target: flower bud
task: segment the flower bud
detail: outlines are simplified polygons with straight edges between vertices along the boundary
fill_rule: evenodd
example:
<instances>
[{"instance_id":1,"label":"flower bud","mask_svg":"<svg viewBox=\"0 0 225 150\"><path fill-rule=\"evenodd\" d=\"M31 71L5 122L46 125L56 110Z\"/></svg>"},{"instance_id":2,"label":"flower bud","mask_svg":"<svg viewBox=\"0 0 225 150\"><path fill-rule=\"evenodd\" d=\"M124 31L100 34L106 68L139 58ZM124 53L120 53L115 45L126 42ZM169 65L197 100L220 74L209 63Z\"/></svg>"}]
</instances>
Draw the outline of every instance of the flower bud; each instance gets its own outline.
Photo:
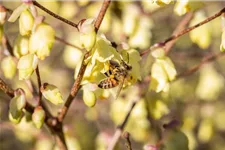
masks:
<instances>
[{"instance_id":1,"label":"flower bud","mask_svg":"<svg viewBox=\"0 0 225 150\"><path fill-rule=\"evenodd\" d=\"M21 80L28 79L32 74L37 67L38 63L38 59L36 55L32 54L27 54L29 55L22 56L19 60L17 67L19 70L19 80Z\"/></svg>"},{"instance_id":2,"label":"flower bud","mask_svg":"<svg viewBox=\"0 0 225 150\"><path fill-rule=\"evenodd\" d=\"M9 109L9 117L10 121L12 121L14 123L19 123L23 115L22 110L19 110L17 105L17 101L19 96L15 96L10 102Z\"/></svg>"},{"instance_id":3,"label":"flower bud","mask_svg":"<svg viewBox=\"0 0 225 150\"><path fill-rule=\"evenodd\" d=\"M59 90L56 86L45 83L42 87L41 90L42 93L44 97L52 103L56 105L64 103L63 102L62 96Z\"/></svg>"},{"instance_id":4,"label":"flower bud","mask_svg":"<svg viewBox=\"0 0 225 150\"><path fill-rule=\"evenodd\" d=\"M94 93L94 92L87 90L83 90L83 99L85 104L89 107L93 107L96 103L96 97Z\"/></svg>"},{"instance_id":5,"label":"flower bud","mask_svg":"<svg viewBox=\"0 0 225 150\"><path fill-rule=\"evenodd\" d=\"M25 108L26 104L25 95L22 94L22 95L16 97L17 101L17 109L19 110L23 110L21 109Z\"/></svg>"},{"instance_id":6,"label":"flower bud","mask_svg":"<svg viewBox=\"0 0 225 150\"><path fill-rule=\"evenodd\" d=\"M22 111L17 111L17 116L15 117L14 118L11 112L9 112L9 120L14 123L17 124L21 121L23 115Z\"/></svg>"},{"instance_id":7,"label":"flower bud","mask_svg":"<svg viewBox=\"0 0 225 150\"><path fill-rule=\"evenodd\" d=\"M1 63L1 67L5 77L8 79L12 79L14 76L16 72L16 64L11 56L8 56L4 58L3 59Z\"/></svg>"},{"instance_id":8,"label":"flower bud","mask_svg":"<svg viewBox=\"0 0 225 150\"><path fill-rule=\"evenodd\" d=\"M25 55L28 54L29 48L29 38L26 36L21 36L19 35L16 39L16 40L13 50L14 55L18 58L20 58L20 57Z\"/></svg>"},{"instance_id":9,"label":"flower bud","mask_svg":"<svg viewBox=\"0 0 225 150\"><path fill-rule=\"evenodd\" d=\"M95 45L96 39L96 34L94 24L94 20L92 19L88 19L84 21L79 23L78 28L80 32L80 41L82 46L88 51L90 51L93 47Z\"/></svg>"},{"instance_id":10,"label":"flower bud","mask_svg":"<svg viewBox=\"0 0 225 150\"><path fill-rule=\"evenodd\" d=\"M38 58L42 60L46 58L45 57L50 55L50 52L54 42L55 38L55 33L54 29L50 26L44 23L42 23L38 25L35 30L32 34L29 41L29 49L31 53L36 53Z\"/></svg>"},{"instance_id":11,"label":"flower bud","mask_svg":"<svg viewBox=\"0 0 225 150\"><path fill-rule=\"evenodd\" d=\"M0 25L3 25L5 23L7 12L6 8L4 6L0 5Z\"/></svg>"},{"instance_id":12,"label":"flower bud","mask_svg":"<svg viewBox=\"0 0 225 150\"><path fill-rule=\"evenodd\" d=\"M30 35L31 32L34 24L34 19L31 13L29 12L31 11L25 10L21 13L19 20L19 24L20 34L24 36L25 35Z\"/></svg>"},{"instance_id":13,"label":"flower bud","mask_svg":"<svg viewBox=\"0 0 225 150\"><path fill-rule=\"evenodd\" d=\"M32 120L35 125L37 128L41 128L44 122L45 118L45 112L41 106L37 106L39 107L36 107L33 114L32 115Z\"/></svg>"},{"instance_id":14,"label":"flower bud","mask_svg":"<svg viewBox=\"0 0 225 150\"><path fill-rule=\"evenodd\" d=\"M158 49L154 49L151 53L154 58L163 58L165 56L165 52L163 48L156 48Z\"/></svg>"}]
</instances>

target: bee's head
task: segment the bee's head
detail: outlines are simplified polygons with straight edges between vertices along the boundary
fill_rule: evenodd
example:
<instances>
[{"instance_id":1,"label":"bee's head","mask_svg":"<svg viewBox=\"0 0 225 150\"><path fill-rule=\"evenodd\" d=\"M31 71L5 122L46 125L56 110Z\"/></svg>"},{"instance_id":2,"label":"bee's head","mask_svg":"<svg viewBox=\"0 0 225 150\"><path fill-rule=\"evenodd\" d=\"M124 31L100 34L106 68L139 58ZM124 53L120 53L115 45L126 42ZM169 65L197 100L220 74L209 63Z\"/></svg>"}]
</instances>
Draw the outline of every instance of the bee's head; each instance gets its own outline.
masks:
<instances>
[{"instance_id":1,"label":"bee's head","mask_svg":"<svg viewBox=\"0 0 225 150\"><path fill-rule=\"evenodd\" d=\"M122 60L122 64L125 69L128 70L128 71L132 69L132 66L131 66L123 61Z\"/></svg>"}]
</instances>

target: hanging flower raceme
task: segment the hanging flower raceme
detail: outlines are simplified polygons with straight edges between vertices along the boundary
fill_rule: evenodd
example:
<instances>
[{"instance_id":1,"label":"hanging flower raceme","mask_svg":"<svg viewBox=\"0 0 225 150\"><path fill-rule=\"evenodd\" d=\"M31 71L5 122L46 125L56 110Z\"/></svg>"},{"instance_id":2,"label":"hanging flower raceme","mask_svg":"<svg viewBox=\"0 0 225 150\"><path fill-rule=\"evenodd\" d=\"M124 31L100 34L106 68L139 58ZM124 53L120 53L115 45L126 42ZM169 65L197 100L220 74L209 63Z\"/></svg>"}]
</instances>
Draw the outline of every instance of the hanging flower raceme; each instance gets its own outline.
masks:
<instances>
[{"instance_id":1,"label":"hanging flower raceme","mask_svg":"<svg viewBox=\"0 0 225 150\"><path fill-rule=\"evenodd\" d=\"M21 30L19 30L21 35L23 36L28 35L30 35L34 24L34 19L30 11L26 9L26 10L23 11L20 16L19 21L19 29Z\"/></svg>"},{"instance_id":2,"label":"hanging flower raceme","mask_svg":"<svg viewBox=\"0 0 225 150\"><path fill-rule=\"evenodd\" d=\"M29 79L29 78L37 67L38 63L38 59L36 55L34 54L27 54L29 55L22 56L19 60L17 67L17 68L19 71L19 80Z\"/></svg>"},{"instance_id":3,"label":"hanging flower raceme","mask_svg":"<svg viewBox=\"0 0 225 150\"><path fill-rule=\"evenodd\" d=\"M49 25L45 23L41 23L37 25L34 31L31 35L29 42L29 52L33 54L36 54L38 58L42 60L46 57L50 55L50 52L54 43L55 37L55 32L53 28Z\"/></svg>"},{"instance_id":4,"label":"hanging flower raceme","mask_svg":"<svg viewBox=\"0 0 225 150\"><path fill-rule=\"evenodd\" d=\"M18 35L15 42L13 49L13 54L18 58L19 58L27 54L28 54L29 50L29 37L25 36Z\"/></svg>"},{"instance_id":5,"label":"hanging flower raceme","mask_svg":"<svg viewBox=\"0 0 225 150\"><path fill-rule=\"evenodd\" d=\"M94 19L86 19L88 20L81 21L78 26L80 39L81 46L87 50L88 51L90 51L93 47L95 45L96 39L96 34L94 24Z\"/></svg>"},{"instance_id":6,"label":"hanging flower raceme","mask_svg":"<svg viewBox=\"0 0 225 150\"><path fill-rule=\"evenodd\" d=\"M3 58L1 62L1 67L5 77L9 79L12 79L14 76L16 72L16 65L15 61L14 61L12 56L8 56L4 58Z\"/></svg>"},{"instance_id":7,"label":"hanging flower raceme","mask_svg":"<svg viewBox=\"0 0 225 150\"><path fill-rule=\"evenodd\" d=\"M37 128L41 128L44 123L45 118L46 116L45 112L41 106L37 106L34 111L32 115L32 120L34 124Z\"/></svg>"},{"instance_id":8,"label":"hanging flower raceme","mask_svg":"<svg viewBox=\"0 0 225 150\"><path fill-rule=\"evenodd\" d=\"M64 103L63 102L62 96L59 90L56 86L46 83L44 83L41 89L41 91L43 95L47 100L56 105Z\"/></svg>"},{"instance_id":9,"label":"hanging flower raceme","mask_svg":"<svg viewBox=\"0 0 225 150\"><path fill-rule=\"evenodd\" d=\"M23 90L21 89L17 89L15 92L15 96L11 99L9 109L9 117L10 121L12 121L14 123L19 123L21 119L23 116L23 108L25 108L26 104L25 94Z\"/></svg>"},{"instance_id":10,"label":"hanging flower raceme","mask_svg":"<svg viewBox=\"0 0 225 150\"><path fill-rule=\"evenodd\" d=\"M155 50L153 50L152 55L155 59L155 61L152 66L151 73L151 80L149 88L157 92L166 91L168 90L169 86L169 82L175 79L177 73L173 63L169 57L165 56L165 53L163 48L159 48Z\"/></svg>"}]
</instances>

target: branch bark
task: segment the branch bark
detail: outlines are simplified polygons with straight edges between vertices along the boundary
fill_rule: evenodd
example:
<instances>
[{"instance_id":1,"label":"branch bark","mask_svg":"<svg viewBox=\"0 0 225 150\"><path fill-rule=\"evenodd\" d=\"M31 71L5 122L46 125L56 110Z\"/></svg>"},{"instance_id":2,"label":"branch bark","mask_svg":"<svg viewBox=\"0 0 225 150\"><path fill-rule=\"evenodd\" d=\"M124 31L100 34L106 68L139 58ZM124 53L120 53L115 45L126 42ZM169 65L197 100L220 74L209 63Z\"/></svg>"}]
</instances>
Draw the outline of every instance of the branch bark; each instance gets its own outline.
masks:
<instances>
[{"instance_id":1,"label":"branch bark","mask_svg":"<svg viewBox=\"0 0 225 150\"><path fill-rule=\"evenodd\" d=\"M218 53L212 54L204 57L199 64L196 65L181 73L177 75L176 80L181 78L184 77L188 76L196 72L197 71L205 64L215 60L220 57L224 56L225 54L224 52L220 52Z\"/></svg>"},{"instance_id":2,"label":"branch bark","mask_svg":"<svg viewBox=\"0 0 225 150\"><path fill-rule=\"evenodd\" d=\"M162 42L157 43L152 46L148 49L141 52L140 55L142 56L146 54L150 51L153 50L158 47L162 47L166 45L167 43L177 39L187 33L207 23L220 16L224 13L225 13L225 7L217 13L201 22L193 26L183 30L177 34L173 35L164 41Z\"/></svg>"},{"instance_id":3,"label":"branch bark","mask_svg":"<svg viewBox=\"0 0 225 150\"><path fill-rule=\"evenodd\" d=\"M128 120L133 109L138 101L138 99L134 99L136 100L133 100L132 104L126 116L123 121L117 128L114 134L112 139L109 144L107 150L113 150L116 145L116 144L118 141L123 131Z\"/></svg>"},{"instance_id":4,"label":"branch bark","mask_svg":"<svg viewBox=\"0 0 225 150\"><path fill-rule=\"evenodd\" d=\"M66 19L54 13L43 6L36 1L33 1L33 4L39 8L47 13L57 19L62 21L63 22L73 27L77 28L79 26L77 24L73 23L73 22Z\"/></svg>"},{"instance_id":5,"label":"branch bark","mask_svg":"<svg viewBox=\"0 0 225 150\"><path fill-rule=\"evenodd\" d=\"M91 52L87 52L84 56L81 67L79 71L78 75L73 85L70 93L63 107L59 113L58 116L58 120L59 122L63 122L63 120L65 117L72 102L74 98L77 94L80 88L80 84L83 78L83 76L85 72L87 65L85 62L85 60L89 57L90 53ZM95 30L97 33L100 26L106 12L108 7L109 7L110 1L111 0L105 0L102 5L101 9L96 20L95 25L94 23L95 29Z\"/></svg>"}]
</instances>

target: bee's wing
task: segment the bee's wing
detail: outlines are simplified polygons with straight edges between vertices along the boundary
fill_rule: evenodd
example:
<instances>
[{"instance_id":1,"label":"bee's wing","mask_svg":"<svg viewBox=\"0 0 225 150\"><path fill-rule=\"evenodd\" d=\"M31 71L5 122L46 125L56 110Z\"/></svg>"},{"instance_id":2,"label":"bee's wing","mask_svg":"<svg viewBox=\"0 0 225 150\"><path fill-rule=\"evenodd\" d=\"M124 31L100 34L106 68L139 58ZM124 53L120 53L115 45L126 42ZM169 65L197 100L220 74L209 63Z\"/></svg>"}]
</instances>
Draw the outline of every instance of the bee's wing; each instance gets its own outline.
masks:
<instances>
[{"instance_id":1,"label":"bee's wing","mask_svg":"<svg viewBox=\"0 0 225 150\"><path fill-rule=\"evenodd\" d=\"M115 100L117 99L123 87L124 81L125 81L125 77L122 78L117 90Z\"/></svg>"}]
</instances>

